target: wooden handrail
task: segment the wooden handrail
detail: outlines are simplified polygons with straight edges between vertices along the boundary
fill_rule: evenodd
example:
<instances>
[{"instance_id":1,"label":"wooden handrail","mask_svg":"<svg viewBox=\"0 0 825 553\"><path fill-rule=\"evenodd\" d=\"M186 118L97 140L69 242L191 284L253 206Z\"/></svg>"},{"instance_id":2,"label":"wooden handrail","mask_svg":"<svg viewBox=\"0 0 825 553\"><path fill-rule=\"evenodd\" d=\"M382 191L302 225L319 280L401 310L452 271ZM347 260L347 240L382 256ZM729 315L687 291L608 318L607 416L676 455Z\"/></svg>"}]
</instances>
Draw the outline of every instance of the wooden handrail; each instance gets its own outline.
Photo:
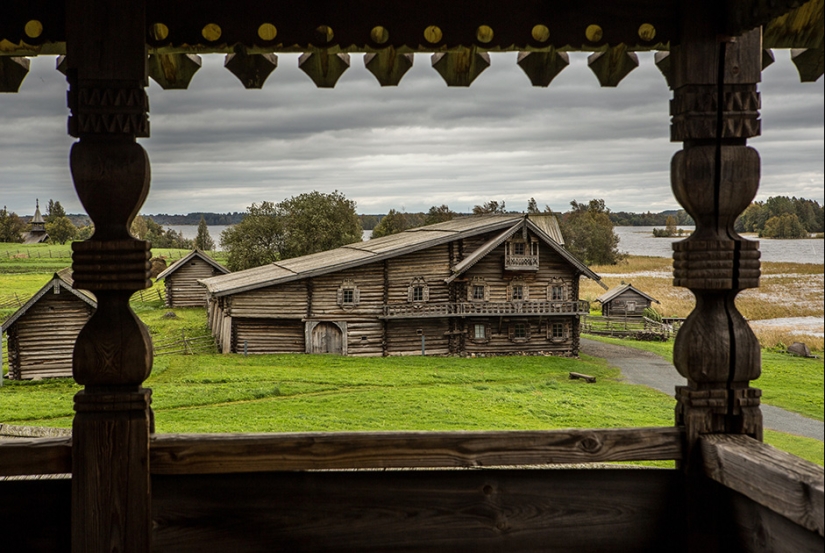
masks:
<instances>
[{"instance_id":1,"label":"wooden handrail","mask_svg":"<svg viewBox=\"0 0 825 553\"><path fill-rule=\"evenodd\" d=\"M825 523L823 491L825 476L824 468L743 435L710 434L700 437L704 471L708 477L783 516L797 524L822 536Z\"/></svg>"},{"instance_id":2,"label":"wooden handrail","mask_svg":"<svg viewBox=\"0 0 825 553\"><path fill-rule=\"evenodd\" d=\"M56 474L70 473L72 469L72 440L70 436L60 438L43 438L17 439L0 441L0 477L10 476Z\"/></svg>"},{"instance_id":3,"label":"wooden handrail","mask_svg":"<svg viewBox=\"0 0 825 553\"><path fill-rule=\"evenodd\" d=\"M512 302L449 302L410 304L406 303L392 304L384 304L383 309L383 318L436 317L498 316L503 315L580 315L589 313L590 305L585 299L574 301L534 301Z\"/></svg>"}]
</instances>

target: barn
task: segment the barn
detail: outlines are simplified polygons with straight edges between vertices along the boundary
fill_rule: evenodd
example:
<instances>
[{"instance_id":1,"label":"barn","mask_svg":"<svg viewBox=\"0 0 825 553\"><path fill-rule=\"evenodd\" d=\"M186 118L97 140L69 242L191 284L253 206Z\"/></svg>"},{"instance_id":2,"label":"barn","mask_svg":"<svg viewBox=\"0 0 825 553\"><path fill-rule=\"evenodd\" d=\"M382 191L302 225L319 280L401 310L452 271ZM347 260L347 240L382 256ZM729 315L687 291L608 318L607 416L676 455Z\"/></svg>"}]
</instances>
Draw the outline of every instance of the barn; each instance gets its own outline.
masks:
<instances>
[{"instance_id":1,"label":"barn","mask_svg":"<svg viewBox=\"0 0 825 553\"><path fill-rule=\"evenodd\" d=\"M196 249L171 265L157 276L156 281L163 281L165 285L165 298L167 307L203 307L206 303L206 296L205 289L199 284L198 280L229 273L229 270L203 252Z\"/></svg>"},{"instance_id":2,"label":"barn","mask_svg":"<svg viewBox=\"0 0 825 553\"><path fill-rule=\"evenodd\" d=\"M652 303L660 303L658 300L638 289L629 283L612 288L594 300L602 304L602 316L623 317L634 317L638 318L642 317L645 309L651 307Z\"/></svg>"},{"instance_id":3,"label":"barn","mask_svg":"<svg viewBox=\"0 0 825 553\"><path fill-rule=\"evenodd\" d=\"M72 359L74 344L81 329L91 317L97 307L96 299L90 293L73 288L70 268L58 273L25 304L0 326L0 334L8 333L8 345L9 379L22 380L49 377L72 377Z\"/></svg>"},{"instance_id":4,"label":"barn","mask_svg":"<svg viewBox=\"0 0 825 553\"><path fill-rule=\"evenodd\" d=\"M354 356L375 356L425 354L504 354L516 352L578 354L580 316L588 314L589 304L579 300L579 277L583 275L598 281L599 277L565 249L557 221L552 215L513 214L465 217L327 251L203 280L208 296L209 325L223 352L274 353L335 353Z\"/></svg>"}]
</instances>

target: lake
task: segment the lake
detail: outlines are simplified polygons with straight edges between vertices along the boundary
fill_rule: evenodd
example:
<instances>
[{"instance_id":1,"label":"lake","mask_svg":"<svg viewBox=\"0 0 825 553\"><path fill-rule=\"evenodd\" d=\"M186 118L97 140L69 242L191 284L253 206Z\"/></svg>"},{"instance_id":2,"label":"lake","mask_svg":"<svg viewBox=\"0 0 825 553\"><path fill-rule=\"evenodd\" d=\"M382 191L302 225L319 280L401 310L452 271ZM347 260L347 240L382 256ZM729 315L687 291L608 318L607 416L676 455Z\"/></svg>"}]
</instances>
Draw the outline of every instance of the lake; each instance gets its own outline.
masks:
<instances>
[{"instance_id":1,"label":"lake","mask_svg":"<svg viewBox=\"0 0 825 553\"><path fill-rule=\"evenodd\" d=\"M776 262L799 262L820 264L825 262L825 250L822 239L793 239L789 240L767 239L760 239L760 247L763 261ZM684 237L668 238L654 238L652 234L653 227L615 227L615 232L620 237L619 250L634 255L638 255L671 258L672 252L671 242L684 239ZM166 225L189 239L194 239L197 234L197 225ZM208 226L210 234L218 249L220 246L220 233L229 226L223 225ZM368 240L373 231L363 231L363 238ZM691 226L685 229L691 231Z\"/></svg>"}]
</instances>

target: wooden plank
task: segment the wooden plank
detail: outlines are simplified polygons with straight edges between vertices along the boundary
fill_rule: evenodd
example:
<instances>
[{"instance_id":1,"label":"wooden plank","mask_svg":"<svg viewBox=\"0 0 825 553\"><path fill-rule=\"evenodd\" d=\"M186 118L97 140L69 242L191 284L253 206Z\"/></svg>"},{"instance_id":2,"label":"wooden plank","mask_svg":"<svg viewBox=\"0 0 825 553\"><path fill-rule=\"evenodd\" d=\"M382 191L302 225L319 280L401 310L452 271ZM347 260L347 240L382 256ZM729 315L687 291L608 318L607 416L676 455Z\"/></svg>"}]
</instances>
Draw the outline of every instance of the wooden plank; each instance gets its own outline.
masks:
<instances>
[{"instance_id":1,"label":"wooden plank","mask_svg":"<svg viewBox=\"0 0 825 553\"><path fill-rule=\"evenodd\" d=\"M822 553L825 549L825 541L822 536L796 524L787 518L731 489L723 489L718 497L728 496L724 506L730 516L725 518L727 524L723 529L723 533L727 534L727 551L741 551L747 553Z\"/></svg>"},{"instance_id":2,"label":"wooden plank","mask_svg":"<svg viewBox=\"0 0 825 553\"><path fill-rule=\"evenodd\" d=\"M150 471L155 474L185 474L349 468L456 467L504 466L642 460L681 460L681 432L676 427L631 429L586 429L542 431L448 432L358 432L259 434L164 434L154 436L151 443Z\"/></svg>"},{"instance_id":3,"label":"wooden plank","mask_svg":"<svg viewBox=\"0 0 825 553\"><path fill-rule=\"evenodd\" d=\"M684 532L681 513L683 477L679 471L617 469L595 470L490 470L298 472L251 474L153 476L154 551L184 553L283 551L433 552L438 551L477 553L531 552L622 553L681 551Z\"/></svg>"},{"instance_id":4,"label":"wooden plank","mask_svg":"<svg viewBox=\"0 0 825 553\"><path fill-rule=\"evenodd\" d=\"M823 468L781 451L743 435L705 435L700 440L704 469L707 476L727 487L784 516L795 523L822 536L825 523L825 512L823 508L823 492L825 476Z\"/></svg>"},{"instance_id":5,"label":"wooden plank","mask_svg":"<svg viewBox=\"0 0 825 553\"><path fill-rule=\"evenodd\" d=\"M0 440L0 476L38 475L71 473L71 452L72 442L70 437L64 438L40 438L5 440Z\"/></svg>"},{"instance_id":6,"label":"wooden plank","mask_svg":"<svg viewBox=\"0 0 825 553\"><path fill-rule=\"evenodd\" d=\"M3 526L0 548L4 553L53 553L71 551L71 479L31 479L29 480L0 480L0 520Z\"/></svg>"}]
</instances>

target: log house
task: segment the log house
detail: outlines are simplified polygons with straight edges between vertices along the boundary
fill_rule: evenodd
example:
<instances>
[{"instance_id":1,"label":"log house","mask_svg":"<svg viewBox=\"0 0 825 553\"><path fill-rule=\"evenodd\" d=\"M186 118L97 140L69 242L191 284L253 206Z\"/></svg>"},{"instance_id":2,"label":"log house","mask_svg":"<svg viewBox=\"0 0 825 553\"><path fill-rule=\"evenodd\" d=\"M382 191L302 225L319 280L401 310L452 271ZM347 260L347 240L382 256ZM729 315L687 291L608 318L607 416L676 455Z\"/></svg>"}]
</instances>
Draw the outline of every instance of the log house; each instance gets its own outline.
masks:
<instances>
[{"instance_id":1,"label":"log house","mask_svg":"<svg viewBox=\"0 0 825 553\"><path fill-rule=\"evenodd\" d=\"M230 271L205 253L196 249L172 264L156 276L156 283L163 280L165 287L165 301L167 307L204 307L206 303L206 294L204 289L197 281L217 275L229 273Z\"/></svg>"},{"instance_id":2,"label":"log house","mask_svg":"<svg viewBox=\"0 0 825 553\"><path fill-rule=\"evenodd\" d=\"M659 301L628 283L612 288L594 300L602 305L602 316L641 318L645 309L651 307L652 303L660 303Z\"/></svg>"},{"instance_id":3,"label":"log house","mask_svg":"<svg viewBox=\"0 0 825 553\"><path fill-rule=\"evenodd\" d=\"M96 298L87 292L74 289L70 270L66 269L59 272L0 326L0 334L7 333L8 340L9 379L24 380L52 377L72 377L72 353L75 341L81 330L91 317L97 307Z\"/></svg>"},{"instance_id":4,"label":"log house","mask_svg":"<svg viewBox=\"0 0 825 553\"><path fill-rule=\"evenodd\" d=\"M298 258L284 260L262 267L201 280L208 293L208 321L218 344L229 346L223 352L270 353L334 353L354 356L540 353L577 355L579 316L589 314L589 304L578 299L578 279L583 275L599 282L600 278L565 249L558 224L552 215L492 215L461 218ZM464 253L461 262L450 252L459 249Z\"/></svg>"},{"instance_id":5,"label":"log house","mask_svg":"<svg viewBox=\"0 0 825 553\"><path fill-rule=\"evenodd\" d=\"M93 291L99 306L74 343L73 377L84 388L74 397L73 437L0 442L0 476L34 475L33 479L0 481L0 518L5 522L2 546L10 551L145 552L303 551L650 552L815 552L824 548L823 469L762 444L760 390L751 386L761 371L759 345L733 302L739 291L759 286L759 244L741 239L732 224L757 193L760 173L759 154L746 142L761 133L758 82L773 48L788 49L804 83L822 78L824 0L592 0L566 3L529 0L383 2L378 0L292 2L197 0L10 0L0 5L0 91L16 92L29 69L28 55L65 55L58 65L67 74L72 177L78 194L96 229L93 239L73 244L76 287ZM417 54L433 53L432 63L449 86L467 86L491 63L487 51L519 51L518 63L535 86L547 86L567 64L567 51L592 52L588 62L602 86L615 86L638 64L637 51L656 51L656 63L672 91L671 140L682 144L670 163L673 193L698 224L692 237L674 244L674 285L688 288L698 299L674 345L674 363L688 384L678 388L675 425L667 428L587 429L525 432L411 432L205 435L156 435L151 414L151 390L142 386L152 370L151 338L129 307L129 296L149 286L150 245L128 235L129 224L149 193L149 159L135 138L149 138L147 75L161 66L167 84L186 83L203 53L230 54L226 66L248 87L259 87L274 67L278 51L303 52L301 67L318 86L333 86L355 52L365 52L368 68L382 85L397 85ZM542 464L675 459L677 469L547 470ZM41 479L42 475L67 473L71 479ZM452 252L461 261L460 243Z\"/></svg>"}]
</instances>

